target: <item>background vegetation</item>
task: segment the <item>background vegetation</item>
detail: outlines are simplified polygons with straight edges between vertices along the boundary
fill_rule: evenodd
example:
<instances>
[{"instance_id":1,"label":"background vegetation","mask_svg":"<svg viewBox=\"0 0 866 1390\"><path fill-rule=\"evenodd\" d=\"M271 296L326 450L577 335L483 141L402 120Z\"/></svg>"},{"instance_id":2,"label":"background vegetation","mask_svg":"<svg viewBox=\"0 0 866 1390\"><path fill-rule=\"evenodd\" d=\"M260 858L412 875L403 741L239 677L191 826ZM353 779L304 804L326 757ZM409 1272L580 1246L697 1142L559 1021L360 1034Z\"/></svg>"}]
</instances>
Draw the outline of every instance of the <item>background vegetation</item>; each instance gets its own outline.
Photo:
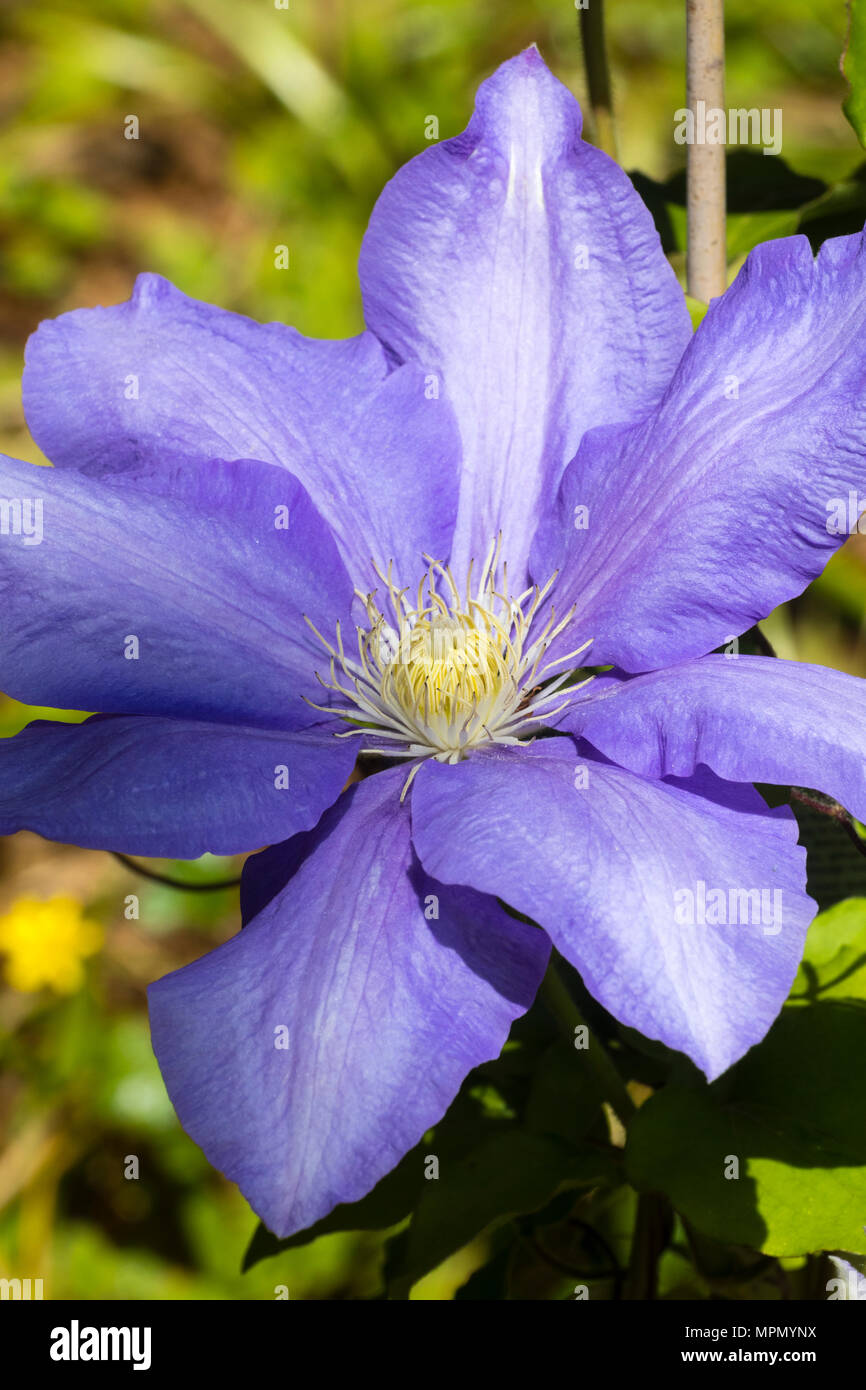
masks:
<instances>
[{"instance_id":1,"label":"background vegetation","mask_svg":"<svg viewBox=\"0 0 866 1390\"><path fill-rule=\"evenodd\" d=\"M576 12L569 0L293 0L285 12L266 0L120 0L5 3L0 21L0 449L39 462L19 403L23 345L40 320L73 308L126 299L137 271L158 270L190 294L263 319L281 319L315 336L342 336L362 325L354 261L367 218L382 184L400 164L425 147L425 118L436 114L442 139L465 127L477 83L501 61L536 40L554 71L581 97L584 90ZM278 1283L300 1298L371 1298L380 1289L384 1237L376 1232L334 1233L262 1260L242 1275L239 1262L257 1222L234 1188L215 1174L175 1120L150 1049L145 1010L145 984L210 949L238 929L236 892L182 893L138 878L107 855L52 845L22 833L0 844L0 916L22 898L72 897L103 930L104 945L87 958L80 988L15 988L13 952L0 991L0 1274L43 1277L50 1298L272 1298ZM732 157L729 247L732 274L752 243L803 228L816 243L832 232L860 230L866 217L862 150L841 109L847 88L838 67L848 22L842 0L728 0L728 105L782 108L785 141L780 161L753 152ZM608 24L621 160L653 207L675 265L682 264L682 149L673 143L673 114L684 98L684 6L677 0L608 0ZM557 1210L524 1230L511 1296L561 1298L587 1266L605 1297L632 1221L633 1192L617 1187L561 1230ZM866 539L854 536L806 596L774 614L766 628L781 654L866 675ZM414 1298L451 1299L477 1269L497 1277L500 1231L480 1231L467 1223L458 1253L414 1265ZM711 1241L681 1228L662 1265L662 1294L703 1298L730 1274ZM751 1297L803 1296L816 1271L797 1259L749 1269ZM199 882L237 872L239 863L207 861L158 867ZM0 735L12 734L38 713L0 696ZM124 1180L125 1157L139 1155L141 1179ZM274 269L277 244L290 248L290 268ZM139 117L139 140L123 138L128 115ZM124 915L132 892L141 900L138 920Z\"/></svg>"}]
</instances>

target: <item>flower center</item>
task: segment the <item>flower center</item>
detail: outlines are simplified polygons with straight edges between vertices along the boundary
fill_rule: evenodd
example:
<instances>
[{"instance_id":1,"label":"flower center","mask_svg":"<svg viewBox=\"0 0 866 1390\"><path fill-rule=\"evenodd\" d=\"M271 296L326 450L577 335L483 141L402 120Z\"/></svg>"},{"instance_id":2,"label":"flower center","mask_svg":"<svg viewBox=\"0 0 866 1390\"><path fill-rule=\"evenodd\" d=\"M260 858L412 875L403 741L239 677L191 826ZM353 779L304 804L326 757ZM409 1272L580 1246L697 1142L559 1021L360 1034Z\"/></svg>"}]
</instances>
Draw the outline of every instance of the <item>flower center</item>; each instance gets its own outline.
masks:
<instances>
[{"instance_id":1,"label":"flower center","mask_svg":"<svg viewBox=\"0 0 866 1390\"><path fill-rule=\"evenodd\" d=\"M417 614L414 625L406 628L396 644L397 649L383 672L385 687L408 718L443 719L449 725L462 716L468 719L486 702L498 697L507 685L510 675L507 641L503 632L498 632L492 615L458 613L446 617Z\"/></svg>"},{"instance_id":2,"label":"flower center","mask_svg":"<svg viewBox=\"0 0 866 1390\"><path fill-rule=\"evenodd\" d=\"M589 646L589 642L545 664L544 657L550 645L572 620L573 609L558 623L553 609L535 637L529 635L532 623L554 583L555 575L542 587L535 586L516 596L509 595L505 565L499 578L499 541L491 548L475 584L470 563L464 592L460 591L449 568L427 557L428 567L411 601L408 589L396 587L389 567L386 576L377 570L385 591L380 607L378 591L368 594L355 590L367 615L367 626L357 626L357 658L346 651L338 624L335 647L313 629L330 654L330 680L320 682L349 702L344 708L314 707L342 715L356 726L341 736L365 735L368 741L362 752L419 760L430 757L453 763L483 744L512 745L531 735L570 703L574 692L561 690L570 675L569 663ZM404 786L404 796L417 765Z\"/></svg>"}]
</instances>

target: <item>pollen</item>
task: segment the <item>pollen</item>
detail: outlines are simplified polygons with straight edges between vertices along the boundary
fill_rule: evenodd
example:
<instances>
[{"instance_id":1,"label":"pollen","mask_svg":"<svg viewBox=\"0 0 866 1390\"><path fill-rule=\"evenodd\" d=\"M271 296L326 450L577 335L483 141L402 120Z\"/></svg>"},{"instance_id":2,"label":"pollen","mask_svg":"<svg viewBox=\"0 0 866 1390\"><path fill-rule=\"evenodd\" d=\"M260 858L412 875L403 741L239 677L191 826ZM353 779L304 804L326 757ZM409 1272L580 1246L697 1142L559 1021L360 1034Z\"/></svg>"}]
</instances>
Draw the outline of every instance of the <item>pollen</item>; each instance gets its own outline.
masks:
<instances>
[{"instance_id":1,"label":"pollen","mask_svg":"<svg viewBox=\"0 0 866 1390\"><path fill-rule=\"evenodd\" d=\"M384 588L371 593L355 590L367 622L357 624L353 648L347 651L339 624L334 645L309 624L330 655L330 679L319 678L323 686L346 701L341 707L313 706L340 715L353 726L338 737L360 735L367 740L361 752L416 761L403 789L404 796L421 762L428 757L453 764L485 744L512 745L532 737L572 701L577 685L567 686L575 659L590 645L589 641L550 662L544 661L550 645L574 619L574 608L558 622L552 607L535 634L530 630L557 577L512 596L509 592L506 565L499 566L499 539L491 547L477 577L472 562L462 591L449 568L425 555L426 568L415 592L397 586L390 565L386 573L376 570Z\"/></svg>"},{"instance_id":2,"label":"pollen","mask_svg":"<svg viewBox=\"0 0 866 1390\"><path fill-rule=\"evenodd\" d=\"M98 924L86 918L81 904L71 897L58 896L46 901L25 897L18 898L7 913L0 918L0 949L5 955L5 977L14 990L29 993L46 986L59 994L73 994L84 984L83 959L95 953L102 944L103 932Z\"/></svg>"}]
</instances>

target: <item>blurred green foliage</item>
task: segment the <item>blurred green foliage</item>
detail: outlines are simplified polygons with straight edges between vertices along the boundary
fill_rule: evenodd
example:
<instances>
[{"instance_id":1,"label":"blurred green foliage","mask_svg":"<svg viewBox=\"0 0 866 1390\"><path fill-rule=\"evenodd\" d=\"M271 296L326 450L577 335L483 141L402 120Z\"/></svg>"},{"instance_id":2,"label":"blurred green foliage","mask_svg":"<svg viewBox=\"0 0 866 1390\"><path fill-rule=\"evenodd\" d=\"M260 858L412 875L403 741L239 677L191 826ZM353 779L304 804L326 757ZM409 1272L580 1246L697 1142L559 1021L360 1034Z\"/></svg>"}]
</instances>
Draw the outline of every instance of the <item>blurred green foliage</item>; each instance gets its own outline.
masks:
<instances>
[{"instance_id":1,"label":"blurred green foliage","mask_svg":"<svg viewBox=\"0 0 866 1390\"><path fill-rule=\"evenodd\" d=\"M435 114L442 139L464 128L477 84L499 62L536 40L555 72L581 97L584 91L576 12L566 0L355 0L292 0L286 11L259 0L46 0L38 6L7 0L0 17L0 448L41 462L24 424L19 385L24 341L40 320L71 308L125 299L139 270L161 271L188 293L263 319L282 319L315 336L349 335L362 325L355 261L367 216L385 179L426 145L425 122ZM269 1299L284 1285L292 1298L371 1298L381 1286L386 1240L376 1231L339 1232L266 1255L242 1275L239 1263L257 1223L236 1190L215 1173L177 1125L150 1049L145 1000L146 983L206 951L238 929L236 892L182 893L138 878L106 856L50 845L26 833L0 844L1 912L22 893L75 894L106 928L106 949L88 965L86 988L70 998L0 991L0 1273L44 1278L49 1298ZM783 109L784 164L760 158L733 178L728 248L733 270L755 241L804 229L816 238L864 223L862 153L841 109L847 88L838 67L847 25L839 0L727 0L728 104ZM556 1197L558 1143L576 1138L551 1129L545 1095L514 1097L492 1085L486 1099L491 1181L510 1169L496 1145L544 1150L535 1188L501 1194L500 1211L538 1206L535 1216L480 1230L476 1211L449 1213L460 1249L434 1271L406 1231L388 1247L388 1269L396 1287L424 1272L415 1298L501 1297L507 1277L512 1297L570 1297L576 1268L608 1297L625 1263L636 1195L589 1172L577 1204ZM608 22L621 162L639 173L676 267L682 264L682 150L673 143L673 112L684 103L684 6L674 0L608 0ZM780 653L865 674L866 547L855 535L806 597L773 614L767 630ZM779 1297L777 1274L715 1247L712 1231L696 1232L678 1220L659 1271L662 1296L703 1297L734 1277L756 1297ZM224 878L240 865L207 862L159 867L196 881ZM0 734L47 714L0 701ZM443 1218L431 1190L417 1219L436 1229ZM520 1113L522 1129L503 1139L504 1116ZM130 1155L139 1158L139 1180L123 1177ZM789 1278L804 1280L808 1262L793 1260ZM274 266L278 246L289 248L288 269ZM124 138L130 116L138 120L138 139ZM517 1230L518 1255L502 1243Z\"/></svg>"}]
</instances>

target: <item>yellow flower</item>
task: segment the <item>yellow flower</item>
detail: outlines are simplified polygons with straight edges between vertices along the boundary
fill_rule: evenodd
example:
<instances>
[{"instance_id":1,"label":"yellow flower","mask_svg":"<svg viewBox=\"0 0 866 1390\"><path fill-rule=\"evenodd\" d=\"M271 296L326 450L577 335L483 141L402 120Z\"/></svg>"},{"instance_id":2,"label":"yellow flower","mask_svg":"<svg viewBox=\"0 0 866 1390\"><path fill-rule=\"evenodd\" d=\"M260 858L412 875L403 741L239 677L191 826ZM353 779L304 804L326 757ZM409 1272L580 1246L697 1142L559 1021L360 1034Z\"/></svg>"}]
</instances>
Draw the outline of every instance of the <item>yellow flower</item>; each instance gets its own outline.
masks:
<instances>
[{"instance_id":1,"label":"yellow flower","mask_svg":"<svg viewBox=\"0 0 866 1390\"><path fill-rule=\"evenodd\" d=\"M83 959L100 949L103 939L102 927L84 917L82 904L70 897L58 896L48 901L27 897L18 898L8 913L0 918L0 950L6 954L5 971L7 982L20 992L32 992L46 986L60 994L71 994L80 989L84 981Z\"/></svg>"}]
</instances>

